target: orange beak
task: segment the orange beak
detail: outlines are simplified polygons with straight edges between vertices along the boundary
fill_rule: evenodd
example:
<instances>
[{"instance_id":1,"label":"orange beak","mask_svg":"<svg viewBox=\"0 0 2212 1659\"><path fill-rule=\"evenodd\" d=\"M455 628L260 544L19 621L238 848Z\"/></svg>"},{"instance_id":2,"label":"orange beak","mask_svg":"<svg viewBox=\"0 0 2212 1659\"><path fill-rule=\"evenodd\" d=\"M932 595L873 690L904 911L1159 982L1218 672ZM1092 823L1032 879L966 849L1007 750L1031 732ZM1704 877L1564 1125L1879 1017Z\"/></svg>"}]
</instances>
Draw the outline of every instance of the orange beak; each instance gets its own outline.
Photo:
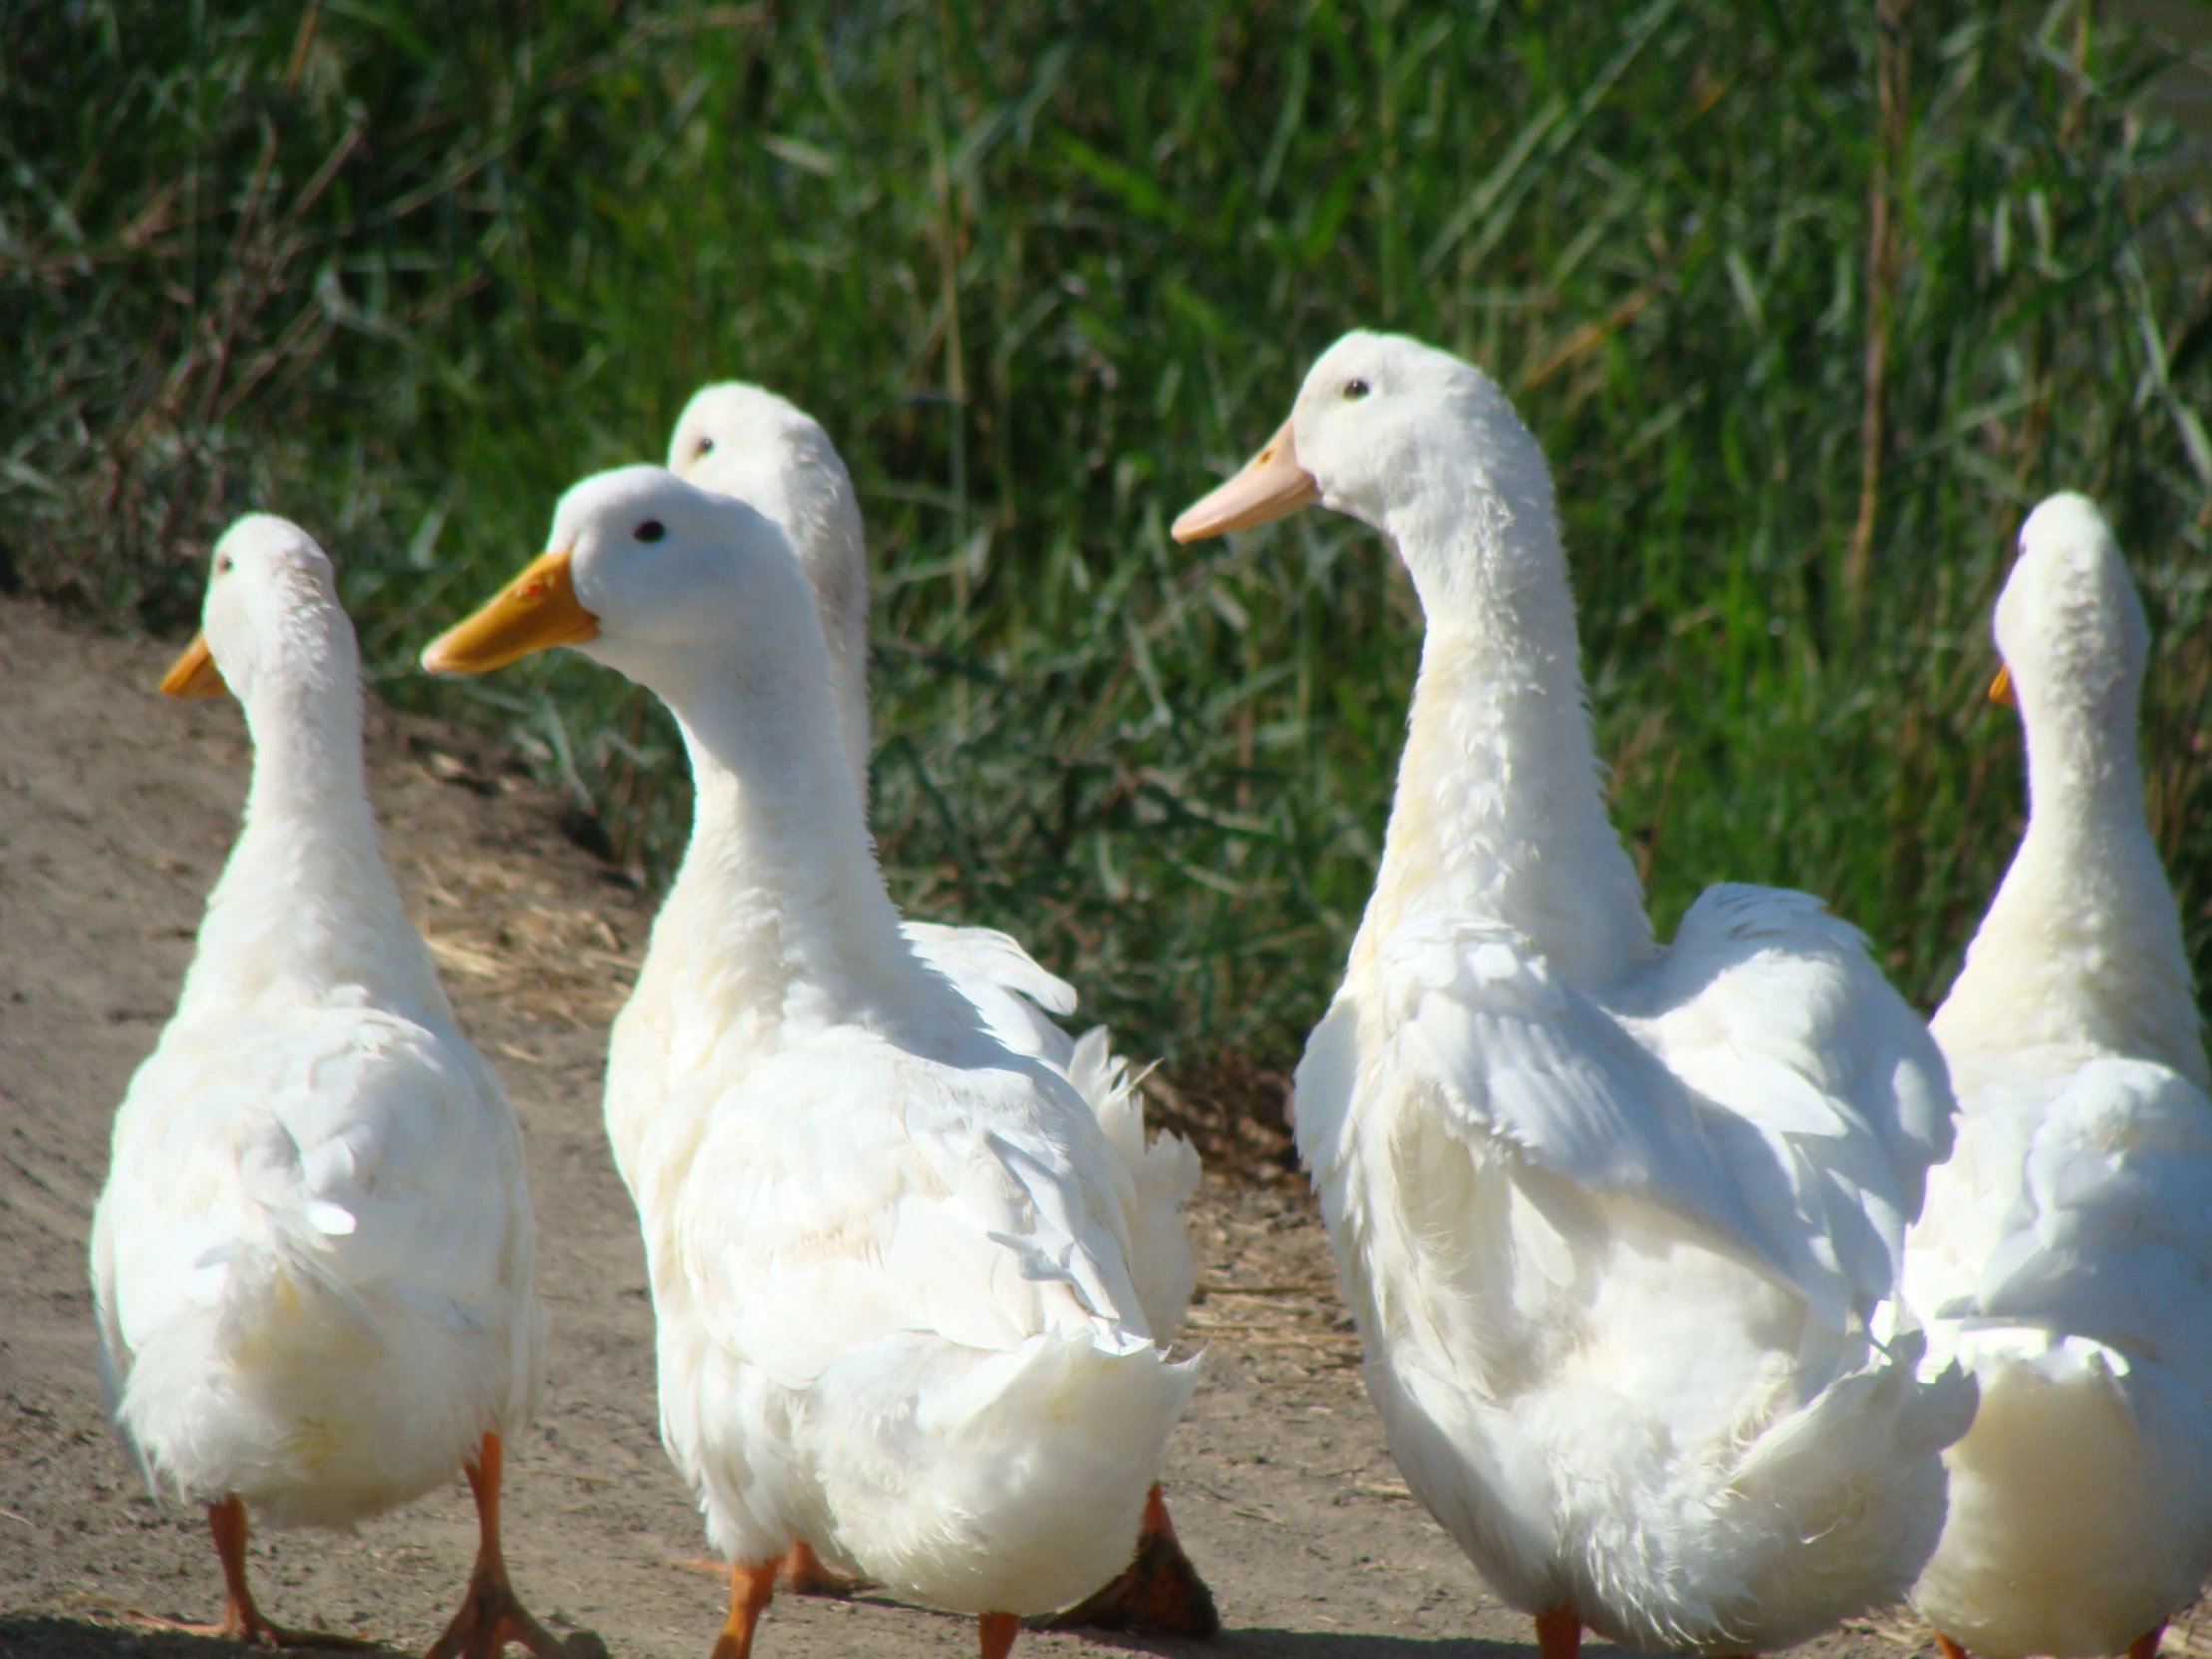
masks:
<instances>
[{"instance_id":1,"label":"orange beak","mask_svg":"<svg viewBox=\"0 0 2212 1659\"><path fill-rule=\"evenodd\" d=\"M159 683L161 694L178 699L206 698L223 694L228 688L213 660L203 633L197 635L173 662Z\"/></svg>"},{"instance_id":2,"label":"orange beak","mask_svg":"<svg viewBox=\"0 0 2212 1659\"><path fill-rule=\"evenodd\" d=\"M1170 532L1176 541L1186 543L1262 524L1320 500L1319 486L1298 460L1291 421L1287 420L1274 436L1242 470L1186 510L1174 522Z\"/></svg>"},{"instance_id":3,"label":"orange beak","mask_svg":"<svg viewBox=\"0 0 2212 1659\"><path fill-rule=\"evenodd\" d=\"M2001 664L1988 689L1988 696L1991 702L2017 709L2018 701L2008 666Z\"/></svg>"},{"instance_id":4,"label":"orange beak","mask_svg":"<svg viewBox=\"0 0 2212 1659\"><path fill-rule=\"evenodd\" d=\"M474 614L439 637L422 654L423 667L432 673L480 673L499 668L537 651L592 640L600 633L598 619L578 601L573 588L570 552L547 552L531 562L510 584Z\"/></svg>"}]
</instances>

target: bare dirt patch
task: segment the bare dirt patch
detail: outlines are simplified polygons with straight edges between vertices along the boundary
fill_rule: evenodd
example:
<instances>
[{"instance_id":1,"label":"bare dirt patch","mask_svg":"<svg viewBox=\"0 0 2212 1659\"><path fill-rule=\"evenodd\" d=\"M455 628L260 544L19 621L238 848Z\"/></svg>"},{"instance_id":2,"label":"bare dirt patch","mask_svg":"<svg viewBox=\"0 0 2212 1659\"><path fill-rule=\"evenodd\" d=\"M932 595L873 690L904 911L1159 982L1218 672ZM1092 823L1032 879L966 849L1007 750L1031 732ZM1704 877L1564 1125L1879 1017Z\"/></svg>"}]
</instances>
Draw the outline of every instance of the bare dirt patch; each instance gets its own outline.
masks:
<instances>
[{"instance_id":1,"label":"bare dirt patch","mask_svg":"<svg viewBox=\"0 0 2212 1659\"><path fill-rule=\"evenodd\" d=\"M147 1497L108 1438L95 1378L85 1247L114 1105L170 1011L204 896L225 857L248 773L244 729L228 700L178 706L153 693L166 648L97 636L26 603L0 602L0 1654L28 1659L220 1659L226 1644L142 1631L131 1613L212 1618L220 1586L200 1515ZM563 804L467 738L378 708L371 716L371 778L389 857L436 952L464 1026L503 1073L524 1126L541 1237L540 1283L553 1314L550 1388L537 1423L508 1450L507 1546L517 1588L556 1631L593 1630L615 1655L699 1659L719 1627L722 1586L678 1564L702 1551L699 1522L658 1445L646 1279L629 1203L608 1159L597 1118L604 1036L644 940L651 907L560 832ZM1297 1181L1208 1178L1195 1209L1204 1288L1190 1330L1208 1349L1199 1398L1172 1442L1166 1490L1188 1550L1214 1587L1227 1629L1214 1645L1026 1634L1018 1652L1072 1655L1087 1646L1341 1659L1508 1655L1529 1646L1528 1625L1487 1597L1464 1558L1405 1491L1358 1383L1357 1353L1310 1200ZM266 1608L280 1621L362 1632L394 1652L421 1650L454 1610L475 1542L472 1512L460 1484L348 1535L261 1532L252 1559ZM974 1652L973 1625L864 1595L844 1603L781 1597L762 1630L763 1657ZM1902 1614L1815 1644L1818 1652L1898 1659L1922 1643ZM2212 1652L2192 1626L2168 1636L2168 1651Z\"/></svg>"}]
</instances>

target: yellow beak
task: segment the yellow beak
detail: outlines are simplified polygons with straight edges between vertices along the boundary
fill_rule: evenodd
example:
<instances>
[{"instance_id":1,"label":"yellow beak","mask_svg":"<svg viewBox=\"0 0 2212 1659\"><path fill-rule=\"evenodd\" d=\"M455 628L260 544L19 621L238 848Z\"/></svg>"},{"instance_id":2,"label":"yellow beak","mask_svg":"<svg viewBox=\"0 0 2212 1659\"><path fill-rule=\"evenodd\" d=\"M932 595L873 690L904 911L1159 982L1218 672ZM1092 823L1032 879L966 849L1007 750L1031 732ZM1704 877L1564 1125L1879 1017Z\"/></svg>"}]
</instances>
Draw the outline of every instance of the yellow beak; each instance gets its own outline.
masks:
<instances>
[{"instance_id":1,"label":"yellow beak","mask_svg":"<svg viewBox=\"0 0 2212 1659\"><path fill-rule=\"evenodd\" d=\"M598 619L577 600L572 583L570 552L547 552L531 562L509 585L474 614L439 637L422 654L423 667L433 673L480 673L499 668L537 651L591 640L599 635Z\"/></svg>"},{"instance_id":2,"label":"yellow beak","mask_svg":"<svg viewBox=\"0 0 2212 1659\"><path fill-rule=\"evenodd\" d=\"M1291 421L1287 420L1275 435L1242 470L1179 515L1170 529L1175 541L1186 543L1261 524L1320 500L1319 486L1298 460Z\"/></svg>"},{"instance_id":3,"label":"yellow beak","mask_svg":"<svg viewBox=\"0 0 2212 1659\"><path fill-rule=\"evenodd\" d=\"M1989 701L2017 709L2018 703L2008 666L2001 664L1988 690Z\"/></svg>"},{"instance_id":4,"label":"yellow beak","mask_svg":"<svg viewBox=\"0 0 2212 1659\"><path fill-rule=\"evenodd\" d=\"M168 669L159 684L161 694L178 699L204 698L223 694L228 688L213 660L203 634L196 634L194 638Z\"/></svg>"}]
</instances>

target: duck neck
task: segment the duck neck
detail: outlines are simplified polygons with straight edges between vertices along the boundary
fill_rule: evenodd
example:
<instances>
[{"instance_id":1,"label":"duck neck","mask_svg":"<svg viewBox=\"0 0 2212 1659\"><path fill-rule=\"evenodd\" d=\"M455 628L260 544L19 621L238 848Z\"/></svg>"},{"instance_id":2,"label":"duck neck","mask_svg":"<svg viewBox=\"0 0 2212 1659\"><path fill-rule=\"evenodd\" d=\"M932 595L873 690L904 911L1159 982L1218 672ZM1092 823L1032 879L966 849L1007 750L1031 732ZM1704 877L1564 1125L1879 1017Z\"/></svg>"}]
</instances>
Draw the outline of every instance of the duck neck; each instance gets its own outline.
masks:
<instances>
[{"instance_id":1,"label":"duck neck","mask_svg":"<svg viewBox=\"0 0 2212 1659\"><path fill-rule=\"evenodd\" d=\"M1598 984L1650 950L1651 933L1638 878L1607 816L1578 656L1573 607L1549 505L1473 525L1463 511L1444 524L1409 515L1384 527L1407 556L1428 617L1383 858L1354 952L1355 964L1370 956L1398 921L1420 911L1447 909L1494 919L1519 930L1572 984ZM1451 546L1454 534L1483 542L1482 546Z\"/></svg>"},{"instance_id":2,"label":"duck neck","mask_svg":"<svg viewBox=\"0 0 2212 1659\"><path fill-rule=\"evenodd\" d=\"M2082 1048L2158 1061L2207 1087L2207 1065L2175 901L2144 815L2133 699L2123 708L2100 710L2083 703L2027 709L2029 819L2021 845L1968 952L1966 964L1934 1025L1947 1051L2029 1047Z\"/></svg>"},{"instance_id":3,"label":"duck neck","mask_svg":"<svg viewBox=\"0 0 2212 1659\"><path fill-rule=\"evenodd\" d=\"M450 1019L450 1011L426 948L407 918L399 892L381 855L365 781L359 681L343 662L273 674L242 701L255 757L240 834L208 905L182 1003L241 1003L276 994L318 1000L340 986L359 986L372 1005L416 1017Z\"/></svg>"},{"instance_id":4,"label":"duck neck","mask_svg":"<svg viewBox=\"0 0 2212 1659\"><path fill-rule=\"evenodd\" d=\"M2134 706L2105 715L2084 707L2037 709L2037 720L2025 739L2030 807L2028 840L2079 855L2124 842L2150 846L2142 800L2142 779L2136 750Z\"/></svg>"},{"instance_id":5,"label":"duck neck","mask_svg":"<svg viewBox=\"0 0 2212 1659\"><path fill-rule=\"evenodd\" d=\"M853 546L820 562L824 573L814 577L836 707L838 741L855 785L862 822L866 822L870 801L871 719L868 674L868 585L864 556L855 540Z\"/></svg>"},{"instance_id":6,"label":"duck neck","mask_svg":"<svg viewBox=\"0 0 2212 1659\"><path fill-rule=\"evenodd\" d=\"M864 823L869 803L869 769L872 752L868 675L868 631L870 583L863 524L849 476L825 434L816 430L787 437L787 445L773 451L779 463L764 476L737 474L732 492L774 518L790 539L812 592L829 664L839 742L855 781Z\"/></svg>"},{"instance_id":7,"label":"duck neck","mask_svg":"<svg viewBox=\"0 0 2212 1659\"><path fill-rule=\"evenodd\" d=\"M654 687L670 705L685 738L695 784L694 826L686 857L655 927L648 969L715 1035L739 1030L761 1043L788 1029L842 1023L885 1024L930 1002L925 974L904 943L867 835L835 709L825 689L786 675L765 683L732 660L694 662Z\"/></svg>"}]
</instances>

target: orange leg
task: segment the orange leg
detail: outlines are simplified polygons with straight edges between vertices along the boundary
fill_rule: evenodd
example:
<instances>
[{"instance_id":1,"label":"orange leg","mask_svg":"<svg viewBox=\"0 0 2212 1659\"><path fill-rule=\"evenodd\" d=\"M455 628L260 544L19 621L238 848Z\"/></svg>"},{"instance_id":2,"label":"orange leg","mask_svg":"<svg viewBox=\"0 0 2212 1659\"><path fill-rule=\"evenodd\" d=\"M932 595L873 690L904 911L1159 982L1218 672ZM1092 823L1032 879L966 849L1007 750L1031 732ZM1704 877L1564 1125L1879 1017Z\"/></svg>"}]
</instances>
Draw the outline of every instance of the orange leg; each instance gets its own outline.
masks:
<instances>
[{"instance_id":1,"label":"orange leg","mask_svg":"<svg viewBox=\"0 0 2212 1659\"><path fill-rule=\"evenodd\" d=\"M733 1563L731 1570L731 1603L727 1620L714 1645L709 1659L749 1659L755 1628L773 1596L782 1557L770 1557L762 1561Z\"/></svg>"},{"instance_id":2,"label":"orange leg","mask_svg":"<svg viewBox=\"0 0 2212 1659\"><path fill-rule=\"evenodd\" d=\"M1540 1659L1577 1659L1582 1626L1577 1612L1570 1606L1560 1606L1548 1609L1535 1615L1536 1636Z\"/></svg>"},{"instance_id":3,"label":"orange leg","mask_svg":"<svg viewBox=\"0 0 2212 1659\"><path fill-rule=\"evenodd\" d=\"M863 1580L834 1573L823 1564L810 1545L803 1541L795 1541L782 1561L780 1572L780 1587L795 1594L840 1598L849 1596L862 1585Z\"/></svg>"},{"instance_id":4,"label":"orange leg","mask_svg":"<svg viewBox=\"0 0 2212 1659\"><path fill-rule=\"evenodd\" d=\"M985 1613L979 1617L979 1645L980 1659L1005 1659L1011 1650L1020 1627L1020 1621L1015 1615L1004 1613Z\"/></svg>"},{"instance_id":5,"label":"orange leg","mask_svg":"<svg viewBox=\"0 0 2212 1659\"><path fill-rule=\"evenodd\" d=\"M1943 1659L1969 1659L1961 1645L1940 1631L1936 1631L1936 1641Z\"/></svg>"},{"instance_id":6,"label":"orange leg","mask_svg":"<svg viewBox=\"0 0 2212 1659\"><path fill-rule=\"evenodd\" d=\"M209 1523L225 1582L225 1597L222 1618L212 1626L136 1615L140 1622L162 1628L244 1642L268 1648L299 1647L306 1648L361 1649L374 1645L359 1638L312 1630L297 1630L276 1625L263 1615L253 1597L247 1578L246 1558L249 1524L243 1503L234 1495L208 1506Z\"/></svg>"},{"instance_id":7,"label":"orange leg","mask_svg":"<svg viewBox=\"0 0 2212 1659\"><path fill-rule=\"evenodd\" d=\"M2147 1632L2130 1643L2127 1653L2127 1659L2156 1659L2166 1622L2162 1620Z\"/></svg>"},{"instance_id":8,"label":"orange leg","mask_svg":"<svg viewBox=\"0 0 2212 1659\"><path fill-rule=\"evenodd\" d=\"M567 1649L525 1610L513 1591L506 1572L499 1534L502 1446L499 1434L488 1431L483 1437L479 1459L465 1469L479 1514L480 1542L475 1564L461 1607L444 1632L425 1653L424 1659L497 1659L509 1642L519 1643L540 1659L567 1659Z\"/></svg>"},{"instance_id":9,"label":"orange leg","mask_svg":"<svg viewBox=\"0 0 2212 1659\"><path fill-rule=\"evenodd\" d=\"M1073 1608L1039 1622L1039 1628L1062 1629L1081 1627L1210 1637L1219 1631L1219 1618L1210 1590L1180 1547L1157 1482L1148 1492L1133 1560L1121 1574Z\"/></svg>"}]
</instances>

